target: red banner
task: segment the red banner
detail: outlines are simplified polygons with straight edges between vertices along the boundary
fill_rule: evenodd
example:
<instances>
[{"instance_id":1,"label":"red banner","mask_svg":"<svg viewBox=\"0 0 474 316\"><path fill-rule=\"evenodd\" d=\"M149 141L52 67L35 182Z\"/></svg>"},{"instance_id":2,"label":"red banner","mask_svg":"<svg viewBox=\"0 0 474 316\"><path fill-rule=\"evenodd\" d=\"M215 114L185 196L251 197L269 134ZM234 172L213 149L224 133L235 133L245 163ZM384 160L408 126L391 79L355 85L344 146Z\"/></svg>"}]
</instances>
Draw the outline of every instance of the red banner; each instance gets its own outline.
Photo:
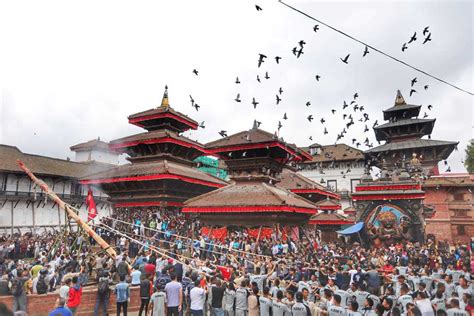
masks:
<instances>
[{"instance_id":1,"label":"red banner","mask_svg":"<svg viewBox=\"0 0 474 316\"><path fill-rule=\"evenodd\" d=\"M261 232L260 229L261 228L247 229L247 231L248 235L253 238L257 239L259 235L259 231L260 231L260 240L265 239L270 239L274 229L266 227L262 227Z\"/></svg>"},{"instance_id":2,"label":"red banner","mask_svg":"<svg viewBox=\"0 0 474 316\"><path fill-rule=\"evenodd\" d=\"M90 188L88 191L88 194L86 198L86 204L88 211L88 217L87 221L90 221L94 219L97 215L97 211L95 202L93 198L92 190Z\"/></svg>"},{"instance_id":3,"label":"red banner","mask_svg":"<svg viewBox=\"0 0 474 316\"><path fill-rule=\"evenodd\" d=\"M227 236L227 228L225 227L219 228L215 228L203 227L201 230L201 234L204 236L208 236L209 238L214 239L224 240Z\"/></svg>"}]
</instances>

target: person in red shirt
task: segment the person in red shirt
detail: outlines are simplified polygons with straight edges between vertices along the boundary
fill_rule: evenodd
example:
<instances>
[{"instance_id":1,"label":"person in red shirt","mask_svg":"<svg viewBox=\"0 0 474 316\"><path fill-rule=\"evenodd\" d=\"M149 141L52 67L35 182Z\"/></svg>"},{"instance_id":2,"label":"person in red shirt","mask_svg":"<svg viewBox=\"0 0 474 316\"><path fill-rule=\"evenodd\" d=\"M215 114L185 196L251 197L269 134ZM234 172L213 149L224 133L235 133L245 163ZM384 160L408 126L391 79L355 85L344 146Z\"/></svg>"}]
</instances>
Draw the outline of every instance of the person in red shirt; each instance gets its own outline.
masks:
<instances>
[{"instance_id":1,"label":"person in red shirt","mask_svg":"<svg viewBox=\"0 0 474 316\"><path fill-rule=\"evenodd\" d=\"M72 279L72 284L69 290L68 301L67 305L68 309L72 312L73 315L76 315L78 306L80 305L82 296L82 288L78 282L78 278L79 277L75 276Z\"/></svg>"}]
</instances>

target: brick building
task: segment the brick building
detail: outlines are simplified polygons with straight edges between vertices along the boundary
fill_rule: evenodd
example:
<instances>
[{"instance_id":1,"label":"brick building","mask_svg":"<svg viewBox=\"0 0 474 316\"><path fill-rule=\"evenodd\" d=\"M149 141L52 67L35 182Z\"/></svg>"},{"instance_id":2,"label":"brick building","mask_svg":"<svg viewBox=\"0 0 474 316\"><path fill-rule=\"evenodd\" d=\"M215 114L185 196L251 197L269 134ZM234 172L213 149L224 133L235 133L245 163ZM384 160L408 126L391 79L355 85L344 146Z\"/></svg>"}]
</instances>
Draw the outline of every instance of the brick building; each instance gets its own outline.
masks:
<instances>
[{"instance_id":1,"label":"brick building","mask_svg":"<svg viewBox=\"0 0 474 316\"><path fill-rule=\"evenodd\" d=\"M439 240L448 240L450 244L457 241L468 242L474 234L474 214L473 201L474 175L466 174L448 174L430 177L423 185L423 189L426 193L424 204L433 206L436 212L433 218L427 220L426 233L428 235L432 234Z\"/></svg>"}]
</instances>

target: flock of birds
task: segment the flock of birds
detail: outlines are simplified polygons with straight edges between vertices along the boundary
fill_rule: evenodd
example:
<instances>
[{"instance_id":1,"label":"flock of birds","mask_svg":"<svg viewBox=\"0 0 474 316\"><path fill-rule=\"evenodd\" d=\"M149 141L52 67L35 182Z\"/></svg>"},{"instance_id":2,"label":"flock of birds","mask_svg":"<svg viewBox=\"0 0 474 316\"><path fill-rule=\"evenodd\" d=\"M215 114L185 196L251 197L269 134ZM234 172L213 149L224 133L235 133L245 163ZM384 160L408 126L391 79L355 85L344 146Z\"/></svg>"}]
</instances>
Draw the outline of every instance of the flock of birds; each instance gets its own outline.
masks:
<instances>
[{"instance_id":1,"label":"flock of birds","mask_svg":"<svg viewBox=\"0 0 474 316\"><path fill-rule=\"evenodd\" d=\"M363 135L370 131L369 125L373 128L379 125L378 120L375 120L372 124L364 105L360 105L357 101L359 95L356 91L349 102L343 101L340 109L332 108L329 115L335 116L340 115L344 123L344 128L334 135L336 144L345 137L351 127L360 124L363 126ZM257 68L260 68L273 59L275 63L279 65L283 58L282 56L275 56L269 59L268 54L258 53ZM305 45L307 44L305 40L301 40L291 49L291 53L298 59L304 54ZM364 140L359 140L356 138L351 138L351 144L359 149L363 143L367 148L371 148L375 145L369 139L366 135ZM423 45L431 40L431 33L428 26L421 31L424 37ZM418 92L415 85L419 82L416 77L411 80L409 94L410 98L413 94ZM280 87L275 95L275 105L278 106L282 101L283 87ZM322 126L322 131L323 135L330 134L326 125L326 118L322 116L318 121ZM283 123L289 119L289 115L285 112L282 117L278 122L277 128L278 134L283 125ZM268 80L271 78L268 71L265 71L265 75L261 78L259 74L256 75L256 80L260 83L263 79ZM200 107L190 95L191 106L198 112ZM254 97L252 97L251 104L254 110L261 103ZM348 54L340 59L342 63L349 64L349 59L352 54ZM410 45L418 40L416 31L408 41ZM316 119L313 114L306 115L306 120L311 123ZM241 94L238 92L234 99L235 102L240 103L242 102ZM369 49L366 45L361 57L365 57L370 53ZM228 137L227 130L222 130L217 133L222 137ZM320 82L323 77L319 74L314 74L315 82ZM315 33L319 32L319 24L312 26ZM234 84L240 85L241 81L237 75ZM407 43L404 43L402 49L403 53L408 48ZM192 73L197 77L200 71L193 69ZM423 89L428 91L429 85L424 83ZM263 11L262 7L255 5L257 11ZM307 101L304 106L311 107L311 101ZM199 126L205 129L205 122L200 122ZM255 120L258 127L262 124L260 121ZM427 105L428 110L432 110L433 106ZM428 114L424 112L423 118L427 118ZM312 142L313 138L311 135L307 138ZM450 167L448 166L447 172L450 172Z\"/></svg>"}]
</instances>

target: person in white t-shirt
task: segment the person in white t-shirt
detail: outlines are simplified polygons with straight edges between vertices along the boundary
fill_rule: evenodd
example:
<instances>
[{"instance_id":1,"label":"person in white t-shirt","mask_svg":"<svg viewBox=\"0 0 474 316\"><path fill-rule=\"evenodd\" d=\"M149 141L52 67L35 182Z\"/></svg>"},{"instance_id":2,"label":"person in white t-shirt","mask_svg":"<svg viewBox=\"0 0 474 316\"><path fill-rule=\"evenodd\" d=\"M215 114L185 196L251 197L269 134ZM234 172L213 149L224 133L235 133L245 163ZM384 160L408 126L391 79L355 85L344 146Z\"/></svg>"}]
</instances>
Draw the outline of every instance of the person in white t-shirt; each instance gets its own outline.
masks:
<instances>
[{"instance_id":1,"label":"person in white t-shirt","mask_svg":"<svg viewBox=\"0 0 474 316\"><path fill-rule=\"evenodd\" d=\"M454 298L452 300L451 298L450 305L452 307L446 310L448 316L469 316L469 313L466 311L459 308L459 300Z\"/></svg>"},{"instance_id":2,"label":"person in white t-shirt","mask_svg":"<svg viewBox=\"0 0 474 316\"><path fill-rule=\"evenodd\" d=\"M190 304L191 315L202 315L204 308L205 300L207 291L200 286L200 281L196 279L194 288L192 289L191 290L189 295L191 303Z\"/></svg>"},{"instance_id":3,"label":"person in white t-shirt","mask_svg":"<svg viewBox=\"0 0 474 316\"><path fill-rule=\"evenodd\" d=\"M167 300L166 298L166 294L162 289L161 287L157 287L159 288L155 288L155 291L150 298L151 308L152 313L151 316L158 316L165 315L167 314L166 305Z\"/></svg>"}]
</instances>

